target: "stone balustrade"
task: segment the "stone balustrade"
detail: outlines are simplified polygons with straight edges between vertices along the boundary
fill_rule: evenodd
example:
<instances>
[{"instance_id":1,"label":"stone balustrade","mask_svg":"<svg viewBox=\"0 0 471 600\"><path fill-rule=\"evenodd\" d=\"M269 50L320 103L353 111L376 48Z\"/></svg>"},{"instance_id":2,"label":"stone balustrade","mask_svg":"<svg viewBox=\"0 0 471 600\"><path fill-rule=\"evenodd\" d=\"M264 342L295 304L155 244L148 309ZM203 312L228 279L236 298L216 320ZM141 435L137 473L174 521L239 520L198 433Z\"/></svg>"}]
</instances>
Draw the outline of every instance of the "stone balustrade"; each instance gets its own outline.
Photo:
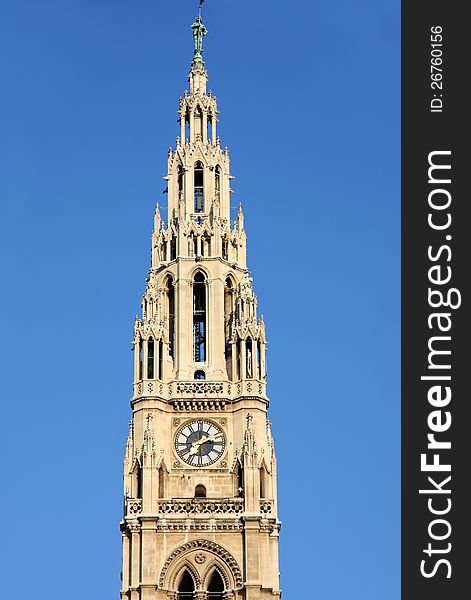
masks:
<instances>
[{"instance_id":1,"label":"stone balustrade","mask_svg":"<svg viewBox=\"0 0 471 600\"><path fill-rule=\"evenodd\" d=\"M216 499L200 498L193 498L191 499L175 499L160 501L157 504L157 513L160 515L216 515L224 515L239 516L243 511L243 498Z\"/></svg>"},{"instance_id":2,"label":"stone balustrade","mask_svg":"<svg viewBox=\"0 0 471 600\"><path fill-rule=\"evenodd\" d=\"M175 404L175 407L185 409L187 402L200 404L203 409L203 402L207 402L205 408L223 409L226 403L231 402L241 396L252 396L266 399L266 382L259 380L247 379L236 382L198 380L186 381L173 381L169 383L164 383L158 380L142 380L134 385L134 400L141 398L159 398ZM198 408L197 405L191 408Z\"/></svg>"},{"instance_id":3,"label":"stone balustrade","mask_svg":"<svg viewBox=\"0 0 471 600\"><path fill-rule=\"evenodd\" d=\"M243 498L210 499L211 498L173 498L168 500L160 500L157 502L156 509L157 514L161 516L186 515L229 515L238 516L242 515L244 508L244 502ZM126 502L126 517L132 517L141 514L142 510L142 500L138 498L128 498ZM260 513L265 514L271 513L273 509L273 500L263 499L259 501Z\"/></svg>"}]
</instances>

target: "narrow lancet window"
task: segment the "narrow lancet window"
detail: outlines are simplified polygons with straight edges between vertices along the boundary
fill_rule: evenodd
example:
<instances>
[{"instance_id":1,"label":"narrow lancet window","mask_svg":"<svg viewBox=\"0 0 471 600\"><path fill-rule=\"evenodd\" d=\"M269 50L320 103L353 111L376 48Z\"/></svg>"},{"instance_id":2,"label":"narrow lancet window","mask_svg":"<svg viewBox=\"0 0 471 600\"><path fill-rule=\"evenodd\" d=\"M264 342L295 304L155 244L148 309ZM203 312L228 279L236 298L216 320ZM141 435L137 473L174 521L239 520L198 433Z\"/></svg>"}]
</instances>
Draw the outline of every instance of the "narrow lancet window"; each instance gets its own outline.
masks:
<instances>
[{"instance_id":1,"label":"narrow lancet window","mask_svg":"<svg viewBox=\"0 0 471 600\"><path fill-rule=\"evenodd\" d=\"M212 576L208 586L208 600L223 600L224 588L224 584L221 576L217 570L215 570Z\"/></svg>"},{"instance_id":2,"label":"narrow lancet window","mask_svg":"<svg viewBox=\"0 0 471 600\"><path fill-rule=\"evenodd\" d=\"M195 586L193 579L186 569L180 581L178 588L178 600L193 600L194 596Z\"/></svg>"},{"instance_id":3,"label":"narrow lancet window","mask_svg":"<svg viewBox=\"0 0 471 600\"><path fill-rule=\"evenodd\" d=\"M246 341L246 377L249 378L253 378L253 347L252 340L250 339Z\"/></svg>"},{"instance_id":4,"label":"narrow lancet window","mask_svg":"<svg viewBox=\"0 0 471 600\"><path fill-rule=\"evenodd\" d=\"M159 469L158 474L158 494L159 498L163 498L165 497L164 482L165 475L163 466L162 465Z\"/></svg>"},{"instance_id":5,"label":"narrow lancet window","mask_svg":"<svg viewBox=\"0 0 471 600\"><path fill-rule=\"evenodd\" d=\"M188 112L186 112L185 117L185 139L190 139L190 123L189 116Z\"/></svg>"},{"instance_id":6,"label":"narrow lancet window","mask_svg":"<svg viewBox=\"0 0 471 600\"><path fill-rule=\"evenodd\" d=\"M194 277L193 288L193 327L194 349L194 362L204 362L206 359L206 292L205 277L202 272L198 272Z\"/></svg>"},{"instance_id":7,"label":"narrow lancet window","mask_svg":"<svg viewBox=\"0 0 471 600\"><path fill-rule=\"evenodd\" d=\"M177 172L177 183L179 195L182 191L183 193L183 169L181 165L178 165Z\"/></svg>"},{"instance_id":8,"label":"narrow lancet window","mask_svg":"<svg viewBox=\"0 0 471 600\"><path fill-rule=\"evenodd\" d=\"M195 164L194 171L194 212L199 213L204 212L204 175L203 164L199 161Z\"/></svg>"},{"instance_id":9,"label":"narrow lancet window","mask_svg":"<svg viewBox=\"0 0 471 600\"><path fill-rule=\"evenodd\" d=\"M147 379L154 379L154 362L155 356L154 345L154 341L151 336L148 341L147 356Z\"/></svg>"},{"instance_id":10,"label":"narrow lancet window","mask_svg":"<svg viewBox=\"0 0 471 600\"><path fill-rule=\"evenodd\" d=\"M176 259L176 237L174 236L172 236L170 244L170 259L171 261Z\"/></svg>"},{"instance_id":11,"label":"narrow lancet window","mask_svg":"<svg viewBox=\"0 0 471 600\"><path fill-rule=\"evenodd\" d=\"M260 468L260 498L263 499L268 497L268 474L266 469L264 465Z\"/></svg>"},{"instance_id":12,"label":"narrow lancet window","mask_svg":"<svg viewBox=\"0 0 471 600\"><path fill-rule=\"evenodd\" d=\"M169 344L169 353L172 358L174 357L175 347L175 292L172 278L169 276L167 280L167 286L168 308Z\"/></svg>"},{"instance_id":13,"label":"narrow lancet window","mask_svg":"<svg viewBox=\"0 0 471 600\"><path fill-rule=\"evenodd\" d=\"M231 334L233 322L233 311L232 307L233 299L233 288L232 283L230 278L227 278L225 283L224 296L224 316L225 338L225 353L227 359L231 356L232 343L231 345Z\"/></svg>"},{"instance_id":14,"label":"narrow lancet window","mask_svg":"<svg viewBox=\"0 0 471 600\"><path fill-rule=\"evenodd\" d=\"M202 140L203 136L203 116L200 108L198 106L194 114L194 119L195 137L200 137Z\"/></svg>"},{"instance_id":15,"label":"narrow lancet window","mask_svg":"<svg viewBox=\"0 0 471 600\"><path fill-rule=\"evenodd\" d=\"M236 479L236 495L240 497L244 497L244 478L243 469L241 463L237 461L235 473Z\"/></svg>"},{"instance_id":16,"label":"narrow lancet window","mask_svg":"<svg viewBox=\"0 0 471 600\"><path fill-rule=\"evenodd\" d=\"M143 473L142 469L139 465L137 468L137 498L142 498L143 496Z\"/></svg>"},{"instance_id":17,"label":"narrow lancet window","mask_svg":"<svg viewBox=\"0 0 471 600\"><path fill-rule=\"evenodd\" d=\"M209 141L213 141L212 138L211 131L212 133L212 121L213 117L211 113L208 113L207 122L207 140Z\"/></svg>"},{"instance_id":18,"label":"narrow lancet window","mask_svg":"<svg viewBox=\"0 0 471 600\"><path fill-rule=\"evenodd\" d=\"M163 379L163 344L162 340L159 340L159 344L158 363L158 379L161 380Z\"/></svg>"}]
</instances>

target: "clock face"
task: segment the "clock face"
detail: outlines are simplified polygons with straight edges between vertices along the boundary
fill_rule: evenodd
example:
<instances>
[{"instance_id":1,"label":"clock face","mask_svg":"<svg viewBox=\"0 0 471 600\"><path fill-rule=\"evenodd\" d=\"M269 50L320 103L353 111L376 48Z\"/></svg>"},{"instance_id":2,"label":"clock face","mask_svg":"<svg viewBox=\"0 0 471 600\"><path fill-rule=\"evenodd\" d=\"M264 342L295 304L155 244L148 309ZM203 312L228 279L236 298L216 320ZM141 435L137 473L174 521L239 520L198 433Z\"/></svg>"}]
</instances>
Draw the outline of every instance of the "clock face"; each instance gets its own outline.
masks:
<instances>
[{"instance_id":1,"label":"clock face","mask_svg":"<svg viewBox=\"0 0 471 600\"><path fill-rule=\"evenodd\" d=\"M187 423L176 433L175 442L176 451L180 458L188 464L197 467L202 467L210 465L217 461L223 454L226 442L223 431L216 425L212 422L204 420L195 420Z\"/></svg>"}]
</instances>

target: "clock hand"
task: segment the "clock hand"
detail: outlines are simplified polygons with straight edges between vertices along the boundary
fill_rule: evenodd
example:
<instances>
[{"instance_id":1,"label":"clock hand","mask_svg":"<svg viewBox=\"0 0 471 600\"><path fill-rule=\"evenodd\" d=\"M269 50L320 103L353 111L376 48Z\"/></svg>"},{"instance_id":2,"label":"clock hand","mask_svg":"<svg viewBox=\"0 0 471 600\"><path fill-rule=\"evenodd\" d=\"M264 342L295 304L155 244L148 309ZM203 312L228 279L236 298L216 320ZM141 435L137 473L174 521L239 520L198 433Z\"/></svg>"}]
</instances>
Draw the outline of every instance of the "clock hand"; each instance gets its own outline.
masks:
<instances>
[{"instance_id":1,"label":"clock hand","mask_svg":"<svg viewBox=\"0 0 471 600\"><path fill-rule=\"evenodd\" d=\"M215 442L217 439L221 437L221 433L217 433L212 435L202 437L199 439L192 442L192 447L189 452L190 455L194 455L199 449L201 445L209 441Z\"/></svg>"},{"instance_id":2,"label":"clock hand","mask_svg":"<svg viewBox=\"0 0 471 600\"><path fill-rule=\"evenodd\" d=\"M210 441L214 442L218 439L222 437L222 435L221 433L217 433L209 436L204 440L206 441Z\"/></svg>"},{"instance_id":3,"label":"clock hand","mask_svg":"<svg viewBox=\"0 0 471 600\"><path fill-rule=\"evenodd\" d=\"M199 449L199 447L209 438L205 437L194 441L193 443L192 441L192 447L189 452L190 452L190 455L192 455L196 453Z\"/></svg>"}]
</instances>

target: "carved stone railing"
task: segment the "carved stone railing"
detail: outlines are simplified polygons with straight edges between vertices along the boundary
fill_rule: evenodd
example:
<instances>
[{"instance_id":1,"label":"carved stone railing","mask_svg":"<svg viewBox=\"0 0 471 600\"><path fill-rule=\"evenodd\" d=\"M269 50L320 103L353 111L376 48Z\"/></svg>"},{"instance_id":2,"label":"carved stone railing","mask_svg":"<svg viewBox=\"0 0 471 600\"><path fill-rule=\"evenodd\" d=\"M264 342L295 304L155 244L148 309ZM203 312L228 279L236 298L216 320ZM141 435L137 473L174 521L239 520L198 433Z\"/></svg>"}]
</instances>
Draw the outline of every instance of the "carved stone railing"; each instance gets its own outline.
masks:
<instances>
[{"instance_id":1,"label":"carved stone railing","mask_svg":"<svg viewBox=\"0 0 471 600\"><path fill-rule=\"evenodd\" d=\"M176 382L175 385L177 394L182 395L188 395L192 396L199 395L219 395L224 393L224 382L195 381L191 381L189 382Z\"/></svg>"},{"instance_id":2,"label":"carved stone railing","mask_svg":"<svg viewBox=\"0 0 471 600\"><path fill-rule=\"evenodd\" d=\"M157 502L157 514L164 516L193 515L191 516L206 515L222 515L237 516L241 515L244 509L244 500L240 498L214 499L202 498L192 498L188 499L180 498L175 498L168 500L161 500ZM126 502L126 517L135 517L142 513L142 499L128 498ZM259 501L260 513L267 515L272 512L274 501L264 499Z\"/></svg>"},{"instance_id":3,"label":"carved stone railing","mask_svg":"<svg viewBox=\"0 0 471 600\"><path fill-rule=\"evenodd\" d=\"M128 498L126 501L126 516L129 517L136 516L142 512L142 499Z\"/></svg>"},{"instance_id":4,"label":"carved stone railing","mask_svg":"<svg viewBox=\"0 0 471 600\"><path fill-rule=\"evenodd\" d=\"M195 516L200 515L225 515L236 516L242 513L243 509L243 499L235 498L224 499L220 500L203 498L205 499L175 499L157 502L157 512L161 515L191 515Z\"/></svg>"},{"instance_id":5,"label":"carved stone railing","mask_svg":"<svg viewBox=\"0 0 471 600\"><path fill-rule=\"evenodd\" d=\"M260 500L260 512L264 514L266 514L271 513L273 506L273 500Z\"/></svg>"},{"instance_id":6,"label":"carved stone railing","mask_svg":"<svg viewBox=\"0 0 471 600\"><path fill-rule=\"evenodd\" d=\"M252 379L237 382L197 380L187 381L173 381L169 383L165 383L158 380L144 380L134 384L134 401L142 397L161 398L174 404L175 408L184 409L223 409L225 404L234 400L241 395L259 397L266 399L266 385L264 381Z\"/></svg>"}]
</instances>

